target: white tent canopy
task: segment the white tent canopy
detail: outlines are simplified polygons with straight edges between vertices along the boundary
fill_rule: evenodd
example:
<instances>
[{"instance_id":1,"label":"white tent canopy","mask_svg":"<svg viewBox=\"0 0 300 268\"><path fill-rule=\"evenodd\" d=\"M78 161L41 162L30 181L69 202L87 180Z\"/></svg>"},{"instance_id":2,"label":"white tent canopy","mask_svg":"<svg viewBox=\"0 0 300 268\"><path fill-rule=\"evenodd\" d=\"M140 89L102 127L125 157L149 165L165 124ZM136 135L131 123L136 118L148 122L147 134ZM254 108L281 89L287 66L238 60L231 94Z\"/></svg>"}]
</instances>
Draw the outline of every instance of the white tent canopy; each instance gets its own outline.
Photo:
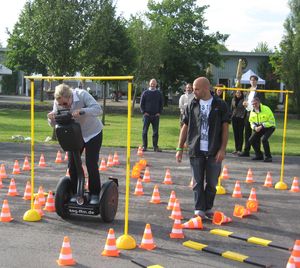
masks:
<instances>
[{"instance_id":1,"label":"white tent canopy","mask_svg":"<svg viewBox=\"0 0 300 268\"><path fill-rule=\"evenodd\" d=\"M0 75L11 75L12 73L12 71L8 68L1 64L0 65Z\"/></svg>"},{"instance_id":2,"label":"white tent canopy","mask_svg":"<svg viewBox=\"0 0 300 268\"><path fill-rule=\"evenodd\" d=\"M256 84L265 85L265 80L264 80L261 78L254 72L250 69L242 75L241 80L241 84L250 84L250 78L253 74L254 75L258 77L258 83Z\"/></svg>"}]
</instances>

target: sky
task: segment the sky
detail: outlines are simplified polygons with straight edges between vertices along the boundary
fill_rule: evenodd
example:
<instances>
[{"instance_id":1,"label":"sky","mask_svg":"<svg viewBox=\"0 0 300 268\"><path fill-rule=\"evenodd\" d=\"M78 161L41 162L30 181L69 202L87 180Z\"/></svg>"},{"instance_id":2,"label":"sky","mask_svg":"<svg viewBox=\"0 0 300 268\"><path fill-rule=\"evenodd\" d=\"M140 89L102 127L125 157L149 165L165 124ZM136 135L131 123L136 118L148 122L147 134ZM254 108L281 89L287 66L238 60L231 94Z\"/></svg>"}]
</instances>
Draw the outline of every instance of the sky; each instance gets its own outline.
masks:
<instances>
[{"instance_id":1,"label":"sky","mask_svg":"<svg viewBox=\"0 0 300 268\"><path fill-rule=\"evenodd\" d=\"M229 34L229 37L224 45L230 50L250 52L261 42L266 42L270 49L274 50L274 46L278 47L284 33L284 29L283 24L289 13L288 0L206 0L197 0L198 6L209 5L205 12L206 26L209 27L208 33L210 33L218 31L223 34ZM1 0L0 17L0 43L5 47L7 43L6 41L8 37L6 30L12 31L14 25L17 21L26 0ZM135 14L138 12L143 12L147 10L147 0L116 0L117 13L122 14L125 18L129 18L131 14Z\"/></svg>"}]
</instances>

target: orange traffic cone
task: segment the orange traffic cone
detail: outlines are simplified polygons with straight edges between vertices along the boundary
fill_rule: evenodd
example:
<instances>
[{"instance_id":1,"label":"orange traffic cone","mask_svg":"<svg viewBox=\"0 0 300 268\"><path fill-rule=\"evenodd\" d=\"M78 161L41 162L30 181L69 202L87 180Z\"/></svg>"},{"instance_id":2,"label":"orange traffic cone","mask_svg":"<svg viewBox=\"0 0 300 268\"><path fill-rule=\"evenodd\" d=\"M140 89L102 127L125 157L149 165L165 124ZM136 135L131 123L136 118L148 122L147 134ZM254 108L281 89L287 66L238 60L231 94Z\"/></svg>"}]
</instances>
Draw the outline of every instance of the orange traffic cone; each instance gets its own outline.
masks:
<instances>
[{"instance_id":1,"label":"orange traffic cone","mask_svg":"<svg viewBox=\"0 0 300 268\"><path fill-rule=\"evenodd\" d=\"M13 220L12 216L11 218L10 208L9 210L8 200L4 199L6 200L3 200L3 204L0 216L0 221L3 222L9 222Z\"/></svg>"},{"instance_id":2,"label":"orange traffic cone","mask_svg":"<svg viewBox=\"0 0 300 268\"><path fill-rule=\"evenodd\" d=\"M64 161L67 162L69 158L68 156L68 152L67 151L65 152Z\"/></svg>"},{"instance_id":3,"label":"orange traffic cone","mask_svg":"<svg viewBox=\"0 0 300 268\"><path fill-rule=\"evenodd\" d=\"M138 165L141 166L141 170L142 169L146 168L147 164L147 160L142 158L142 159L139 160Z\"/></svg>"},{"instance_id":4,"label":"orange traffic cone","mask_svg":"<svg viewBox=\"0 0 300 268\"><path fill-rule=\"evenodd\" d=\"M232 196L234 198L242 198L242 195L240 186L240 182L237 180L235 184L234 190Z\"/></svg>"},{"instance_id":5,"label":"orange traffic cone","mask_svg":"<svg viewBox=\"0 0 300 268\"><path fill-rule=\"evenodd\" d=\"M170 196L167 207L167 210L173 210L174 204L175 204L176 196L175 192L176 191L172 190Z\"/></svg>"},{"instance_id":6,"label":"orange traffic cone","mask_svg":"<svg viewBox=\"0 0 300 268\"><path fill-rule=\"evenodd\" d=\"M182 224L182 228L189 229L203 229L203 227L202 220L200 216L196 216L198 217L193 218L192 217L189 221Z\"/></svg>"},{"instance_id":7,"label":"orange traffic cone","mask_svg":"<svg viewBox=\"0 0 300 268\"><path fill-rule=\"evenodd\" d=\"M257 200L256 193L256 189L255 188L251 188L251 190L248 200L258 201Z\"/></svg>"},{"instance_id":8,"label":"orange traffic cone","mask_svg":"<svg viewBox=\"0 0 300 268\"><path fill-rule=\"evenodd\" d=\"M23 197L24 200L31 200L31 186L30 181L27 181Z\"/></svg>"},{"instance_id":9,"label":"orange traffic cone","mask_svg":"<svg viewBox=\"0 0 300 268\"><path fill-rule=\"evenodd\" d=\"M300 192L299 186L298 177L294 177L290 191L291 192Z\"/></svg>"},{"instance_id":10,"label":"orange traffic cone","mask_svg":"<svg viewBox=\"0 0 300 268\"><path fill-rule=\"evenodd\" d=\"M145 170L143 177L143 180L142 181L146 183L151 182L150 174L150 170L149 167L146 167Z\"/></svg>"},{"instance_id":11,"label":"orange traffic cone","mask_svg":"<svg viewBox=\"0 0 300 268\"><path fill-rule=\"evenodd\" d=\"M7 195L10 196L18 196L19 194L17 191L15 181L13 177L10 182L9 189Z\"/></svg>"},{"instance_id":12,"label":"orange traffic cone","mask_svg":"<svg viewBox=\"0 0 300 268\"><path fill-rule=\"evenodd\" d=\"M46 200L43 188L44 187L40 186L39 187L37 195L39 200L39 202L41 206L45 205L46 201Z\"/></svg>"},{"instance_id":13,"label":"orange traffic cone","mask_svg":"<svg viewBox=\"0 0 300 268\"><path fill-rule=\"evenodd\" d=\"M34 202L34 209L38 212L41 217L44 216L44 213L41 208L41 204L39 202L39 198L40 197L36 196Z\"/></svg>"},{"instance_id":14,"label":"orange traffic cone","mask_svg":"<svg viewBox=\"0 0 300 268\"><path fill-rule=\"evenodd\" d=\"M119 250L117 250L116 245L116 241L114 231L112 228L110 228L108 234L106 242L104 249L101 254L103 256L115 257L119 256Z\"/></svg>"},{"instance_id":15,"label":"orange traffic cone","mask_svg":"<svg viewBox=\"0 0 300 268\"><path fill-rule=\"evenodd\" d=\"M300 267L300 240L296 240L294 245L293 248L291 256L293 257L295 264L297 268Z\"/></svg>"},{"instance_id":16,"label":"orange traffic cone","mask_svg":"<svg viewBox=\"0 0 300 268\"><path fill-rule=\"evenodd\" d=\"M286 268L297 268L293 257L292 254L289 258L288 262L286 266Z\"/></svg>"},{"instance_id":17,"label":"orange traffic cone","mask_svg":"<svg viewBox=\"0 0 300 268\"><path fill-rule=\"evenodd\" d=\"M267 172L267 173L264 184L263 186L266 187L271 188L273 187L272 182L272 177L271 172Z\"/></svg>"},{"instance_id":18,"label":"orange traffic cone","mask_svg":"<svg viewBox=\"0 0 300 268\"><path fill-rule=\"evenodd\" d=\"M101 171L107 171L107 166L104 158L102 158L101 163L99 169Z\"/></svg>"},{"instance_id":19,"label":"orange traffic cone","mask_svg":"<svg viewBox=\"0 0 300 268\"><path fill-rule=\"evenodd\" d=\"M194 178L192 177L189 184L189 187L192 188L194 187L194 182L195 184Z\"/></svg>"},{"instance_id":20,"label":"orange traffic cone","mask_svg":"<svg viewBox=\"0 0 300 268\"><path fill-rule=\"evenodd\" d=\"M4 164L1 164L0 173L0 178L2 179L6 179L7 177L5 166Z\"/></svg>"},{"instance_id":21,"label":"orange traffic cone","mask_svg":"<svg viewBox=\"0 0 300 268\"><path fill-rule=\"evenodd\" d=\"M142 180L140 179L138 179L136 185L134 193L134 195L144 195L142 183Z\"/></svg>"},{"instance_id":22,"label":"orange traffic cone","mask_svg":"<svg viewBox=\"0 0 300 268\"><path fill-rule=\"evenodd\" d=\"M152 250L157 247L156 246L154 243L152 235L151 228L150 224L146 224L146 225L143 236L141 243L139 246L140 248L148 250Z\"/></svg>"},{"instance_id":23,"label":"orange traffic cone","mask_svg":"<svg viewBox=\"0 0 300 268\"><path fill-rule=\"evenodd\" d=\"M251 168L249 168L247 174L246 179L246 183L253 183L254 182L253 177L253 173Z\"/></svg>"},{"instance_id":24,"label":"orange traffic cone","mask_svg":"<svg viewBox=\"0 0 300 268\"><path fill-rule=\"evenodd\" d=\"M18 160L15 160L13 168L12 174L20 174L21 173L20 170L19 164Z\"/></svg>"},{"instance_id":25,"label":"orange traffic cone","mask_svg":"<svg viewBox=\"0 0 300 268\"><path fill-rule=\"evenodd\" d=\"M249 210L251 211L249 212L257 212L258 210L258 202L254 200L247 200L246 204L246 208Z\"/></svg>"},{"instance_id":26,"label":"orange traffic cone","mask_svg":"<svg viewBox=\"0 0 300 268\"><path fill-rule=\"evenodd\" d=\"M166 170L165 177L163 183L164 184L169 184L167 185L173 184L171 177L170 170L168 167Z\"/></svg>"},{"instance_id":27,"label":"orange traffic cone","mask_svg":"<svg viewBox=\"0 0 300 268\"><path fill-rule=\"evenodd\" d=\"M246 208L243 206L239 205L235 205L234 209L233 216L237 217L242 218L251 214L250 210Z\"/></svg>"},{"instance_id":28,"label":"orange traffic cone","mask_svg":"<svg viewBox=\"0 0 300 268\"><path fill-rule=\"evenodd\" d=\"M115 166L120 165L118 153L116 152L115 151L113 158L113 165Z\"/></svg>"},{"instance_id":29,"label":"orange traffic cone","mask_svg":"<svg viewBox=\"0 0 300 268\"><path fill-rule=\"evenodd\" d=\"M224 215L225 214L219 211L215 211L213 218L213 224L220 225L222 225L224 223L232 222L232 219L231 218Z\"/></svg>"},{"instance_id":30,"label":"orange traffic cone","mask_svg":"<svg viewBox=\"0 0 300 268\"><path fill-rule=\"evenodd\" d=\"M150 203L158 204L161 203L159 189L158 190L158 185L155 185L154 188L153 193L151 198Z\"/></svg>"},{"instance_id":31,"label":"orange traffic cone","mask_svg":"<svg viewBox=\"0 0 300 268\"><path fill-rule=\"evenodd\" d=\"M57 261L57 263L61 266L72 266L76 264L76 261L73 259L72 254L72 250L70 245L70 241L68 237L69 236L65 236L63 242L59 257L59 258Z\"/></svg>"},{"instance_id":32,"label":"orange traffic cone","mask_svg":"<svg viewBox=\"0 0 300 268\"><path fill-rule=\"evenodd\" d=\"M22 170L25 171L29 171L30 169L29 160L28 162L28 158L26 155L23 165Z\"/></svg>"},{"instance_id":33,"label":"orange traffic cone","mask_svg":"<svg viewBox=\"0 0 300 268\"><path fill-rule=\"evenodd\" d=\"M179 219L175 219L174 222L171 233L170 234L170 238L184 238L184 236L182 228L181 220Z\"/></svg>"},{"instance_id":34,"label":"orange traffic cone","mask_svg":"<svg viewBox=\"0 0 300 268\"><path fill-rule=\"evenodd\" d=\"M221 176L221 180L222 179L226 180L229 179L228 169L226 165L224 165Z\"/></svg>"},{"instance_id":35,"label":"orange traffic cone","mask_svg":"<svg viewBox=\"0 0 300 268\"><path fill-rule=\"evenodd\" d=\"M47 198L47 200L45 206L43 210L45 210L49 212L54 212L56 211L55 206L54 198L52 192L53 191L49 191Z\"/></svg>"},{"instance_id":36,"label":"orange traffic cone","mask_svg":"<svg viewBox=\"0 0 300 268\"><path fill-rule=\"evenodd\" d=\"M62 163L63 162L62 157L62 155L60 150L58 150L57 153L55 161L55 163Z\"/></svg>"},{"instance_id":37,"label":"orange traffic cone","mask_svg":"<svg viewBox=\"0 0 300 268\"><path fill-rule=\"evenodd\" d=\"M176 219L183 219L182 213L181 212L180 203L178 199L176 199L174 205L174 207L173 207L171 215L168 217L175 220Z\"/></svg>"},{"instance_id":38,"label":"orange traffic cone","mask_svg":"<svg viewBox=\"0 0 300 268\"><path fill-rule=\"evenodd\" d=\"M111 154L109 154L107 163L107 167L113 167L113 158Z\"/></svg>"},{"instance_id":39,"label":"orange traffic cone","mask_svg":"<svg viewBox=\"0 0 300 268\"><path fill-rule=\"evenodd\" d=\"M141 157L143 156L143 153L142 148L140 145L138 148L137 155Z\"/></svg>"},{"instance_id":40,"label":"orange traffic cone","mask_svg":"<svg viewBox=\"0 0 300 268\"><path fill-rule=\"evenodd\" d=\"M38 166L41 167L46 167L46 164L43 152L40 157L39 163Z\"/></svg>"}]
</instances>

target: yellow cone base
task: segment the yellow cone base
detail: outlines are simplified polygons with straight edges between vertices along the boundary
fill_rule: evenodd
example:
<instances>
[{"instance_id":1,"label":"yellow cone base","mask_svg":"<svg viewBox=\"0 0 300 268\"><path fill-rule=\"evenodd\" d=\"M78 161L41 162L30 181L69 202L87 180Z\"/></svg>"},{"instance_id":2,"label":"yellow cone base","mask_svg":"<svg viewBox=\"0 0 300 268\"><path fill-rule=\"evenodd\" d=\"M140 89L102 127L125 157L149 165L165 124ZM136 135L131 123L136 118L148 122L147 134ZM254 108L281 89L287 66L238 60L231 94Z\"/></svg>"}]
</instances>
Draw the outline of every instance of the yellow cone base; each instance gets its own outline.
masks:
<instances>
[{"instance_id":1,"label":"yellow cone base","mask_svg":"<svg viewBox=\"0 0 300 268\"><path fill-rule=\"evenodd\" d=\"M222 186L216 186L216 190L217 190L216 194L221 195L227 194L226 193L226 189Z\"/></svg>"},{"instance_id":2,"label":"yellow cone base","mask_svg":"<svg viewBox=\"0 0 300 268\"><path fill-rule=\"evenodd\" d=\"M116 245L118 249L132 249L136 248L136 242L132 236L124 234L125 235L120 236L116 241Z\"/></svg>"},{"instance_id":3,"label":"yellow cone base","mask_svg":"<svg viewBox=\"0 0 300 268\"><path fill-rule=\"evenodd\" d=\"M29 209L31 210L26 211L23 217L23 218L24 221L28 221L33 222L42 220L41 219L41 217L38 211L34 209Z\"/></svg>"},{"instance_id":4,"label":"yellow cone base","mask_svg":"<svg viewBox=\"0 0 300 268\"><path fill-rule=\"evenodd\" d=\"M280 190L287 190L288 186L287 188L287 184L281 181L277 182L275 185L275 189Z\"/></svg>"}]
</instances>

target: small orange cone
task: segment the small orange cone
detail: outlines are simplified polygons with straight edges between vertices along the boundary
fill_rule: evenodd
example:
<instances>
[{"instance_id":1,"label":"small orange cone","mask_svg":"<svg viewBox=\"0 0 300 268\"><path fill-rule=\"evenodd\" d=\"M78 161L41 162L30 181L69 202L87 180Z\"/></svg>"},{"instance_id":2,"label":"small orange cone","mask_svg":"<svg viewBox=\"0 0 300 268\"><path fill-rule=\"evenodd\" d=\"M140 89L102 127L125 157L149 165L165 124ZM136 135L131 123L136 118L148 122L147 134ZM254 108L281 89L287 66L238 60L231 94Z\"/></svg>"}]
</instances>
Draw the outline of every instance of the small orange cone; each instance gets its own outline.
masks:
<instances>
[{"instance_id":1,"label":"small orange cone","mask_svg":"<svg viewBox=\"0 0 300 268\"><path fill-rule=\"evenodd\" d=\"M182 224L182 228L189 229L203 229L203 225L202 220L200 216L196 216L198 217L193 218L192 217L189 221Z\"/></svg>"},{"instance_id":2,"label":"small orange cone","mask_svg":"<svg viewBox=\"0 0 300 268\"><path fill-rule=\"evenodd\" d=\"M167 185L173 184L171 177L170 170L168 167L166 170L165 177L163 183L164 184L169 184Z\"/></svg>"},{"instance_id":3,"label":"small orange cone","mask_svg":"<svg viewBox=\"0 0 300 268\"><path fill-rule=\"evenodd\" d=\"M174 222L171 233L170 234L170 238L184 238L184 236L182 228L181 220L179 219L175 219Z\"/></svg>"},{"instance_id":4,"label":"small orange cone","mask_svg":"<svg viewBox=\"0 0 300 268\"><path fill-rule=\"evenodd\" d=\"M256 194L256 189L255 188L251 188L251 190L248 200L249 200L257 201L258 203L257 199Z\"/></svg>"},{"instance_id":5,"label":"small orange cone","mask_svg":"<svg viewBox=\"0 0 300 268\"><path fill-rule=\"evenodd\" d=\"M109 154L107 163L107 167L113 167L113 158L111 154Z\"/></svg>"},{"instance_id":6,"label":"small orange cone","mask_svg":"<svg viewBox=\"0 0 300 268\"><path fill-rule=\"evenodd\" d=\"M173 210L174 204L175 204L176 196L175 192L176 191L172 190L170 196L167 207L167 210Z\"/></svg>"},{"instance_id":7,"label":"small orange cone","mask_svg":"<svg viewBox=\"0 0 300 268\"><path fill-rule=\"evenodd\" d=\"M27 181L23 197L24 200L31 200L31 186L30 181Z\"/></svg>"},{"instance_id":8,"label":"small orange cone","mask_svg":"<svg viewBox=\"0 0 300 268\"><path fill-rule=\"evenodd\" d=\"M34 202L34 209L38 212L41 217L44 216L44 213L41 208L41 204L39 202L39 198L40 197L36 196Z\"/></svg>"},{"instance_id":9,"label":"small orange cone","mask_svg":"<svg viewBox=\"0 0 300 268\"><path fill-rule=\"evenodd\" d=\"M68 156L68 152L67 151L65 152L64 161L67 162L69 158Z\"/></svg>"},{"instance_id":10,"label":"small orange cone","mask_svg":"<svg viewBox=\"0 0 300 268\"><path fill-rule=\"evenodd\" d=\"M138 165L142 167L142 169L146 168L147 164L147 160L142 158L142 159L139 160Z\"/></svg>"},{"instance_id":11,"label":"small orange cone","mask_svg":"<svg viewBox=\"0 0 300 268\"><path fill-rule=\"evenodd\" d=\"M298 177L294 177L290 191L291 192L300 192L299 186Z\"/></svg>"},{"instance_id":12,"label":"small orange cone","mask_svg":"<svg viewBox=\"0 0 300 268\"><path fill-rule=\"evenodd\" d=\"M240 186L240 182L237 180L235 184L234 190L232 196L234 198L242 198L242 195Z\"/></svg>"},{"instance_id":13,"label":"small orange cone","mask_svg":"<svg viewBox=\"0 0 300 268\"><path fill-rule=\"evenodd\" d=\"M116 245L116 241L114 231L112 228L110 228L108 234L106 241L106 243L104 249L101 254L102 256L115 257L119 256L119 250L117 250Z\"/></svg>"},{"instance_id":14,"label":"small orange cone","mask_svg":"<svg viewBox=\"0 0 300 268\"><path fill-rule=\"evenodd\" d=\"M294 245L293 248L291 256L293 257L295 264L297 268L300 267L300 240L296 240Z\"/></svg>"},{"instance_id":15,"label":"small orange cone","mask_svg":"<svg viewBox=\"0 0 300 268\"><path fill-rule=\"evenodd\" d=\"M38 166L41 167L46 167L46 164L43 152L40 157L39 163Z\"/></svg>"},{"instance_id":16,"label":"small orange cone","mask_svg":"<svg viewBox=\"0 0 300 268\"><path fill-rule=\"evenodd\" d=\"M168 217L175 220L176 219L183 219L182 213L181 212L180 203L178 199L176 199L174 205L174 207L173 207L171 215Z\"/></svg>"},{"instance_id":17,"label":"small orange cone","mask_svg":"<svg viewBox=\"0 0 300 268\"><path fill-rule=\"evenodd\" d=\"M143 153L142 148L140 145L138 148L137 155L141 157L143 156Z\"/></svg>"},{"instance_id":18,"label":"small orange cone","mask_svg":"<svg viewBox=\"0 0 300 268\"><path fill-rule=\"evenodd\" d=\"M0 176L0 189L4 188L3 187L2 178Z\"/></svg>"},{"instance_id":19,"label":"small orange cone","mask_svg":"<svg viewBox=\"0 0 300 268\"><path fill-rule=\"evenodd\" d=\"M56 211L55 206L54 198L52 192L53 191L49 191L47 198L47 200L45 206L43 210L45 210L49 212L54 212Z\"/></svg>"},{"instance_id":20,"label":"small orange cone","mask_svg":"<svg viewBox=\"0 0 300 268\"><path fill-rule=\"evenodd\" d=\"M10 196L18 196L19 194L17 191L15 181L13 177L10 182L9 189L7 195Z\"/></svg>"},{"instance_id":21,"label":"small orange cone","mask_svg":"<svg viewBox=\"0 0 300 268\"><path fill-rule=\"evenodd\" d=\"M246 179L246 183L253 183L254 182L253 177L253 173L251 168L249 168L247 174Z\"/></svg>"},{"instance_id":22,"label":"small orange cone","mask_svg":"<svg viewBox=\"0 0 300 268\"><path fill-rule=\"evenodd\" d=\"M99 169L101 171L107 171L107 166L104 158L102 158L101 163Z\"/></svg>"},{"instance_id":23,"label":"small orange cone","mask_svg":"<svg viewBox=\"0 0 300 268\"><path fill-rule=\"evenodd\" d=\"M213 224L220 225L224 224L222 223L227 223L232 222L232 219L229 217L225 216L223 212L217 211L215 211L213 218Z\"/></svg>"},{"instance_id":24,"label":"small orange cone","mask_svg":"<svg viewBox=\"0 0 300 268\"><path fill-rule=\"evenodd\" d=\"M247 200L246 204L246 208L249 210L251 211L249 212L257 212L258 210L258 202L254 200Z\"/></svg>"},{"instance_id":25,"label":"small orange cone","mask_svg":"<svg viewBox=\"0 0 300 268\"><path fill-rule=\"evenodd\" d=\"M286 268L297 268L293 257L292 254L289 258L288 262L286 266Z\"/></svg>"},{"instance_id":26,"label":"small orange cone","mask_svg":"<svg viewBox=\"0 0 300 268\"><path fill-rule=\"evenodd\" d=\"M158 204L161 203L159 189L158 190L158 185L155 185L154 188L153 193L151 198L150 203Z\"/></svg>"},{"instance_id":27,"label":"small orange cone","mask_svg":"<svg viewBox=\"0 0 300 268\"><path fill-rule=\"evenodd\" d=\"M189 184L189 187L192 188L194 187L194 182L195 184L194 178L192 177Z\"/></svg>"},{"instance_id":28,"label":"small orange cone","mask_svg":"<svg viewBox=\"0 0 300 268\"><path fill-rule=\"evenodd\" d=\"M152 235L151 228L150 224L146 224L146 225L143 236L141 243L139 246L140 248L148 250L152 250L157 247L156 246L154 243Z\"/></svg>"},{"instance_id":29,"label":"small orange cone","mask_svg":"<svg viewBox=\"0 0 300 268\"><path fill-rule=\"evenodd\" d=\"M273 187L272 183L272 179L271 172L267 172L267 173L263 187L264 186L265 187L272 188Z\"/></svg>"},{"instance_id":30,"label":"small orange cone","mask_svg":"<svg viewBox=\"0 0 300 268\"><path fill-rule=\"evenodd\" d=\"M43 188L44 187L40 186L39 187L37 195L39 200L39 202L41 206L45 205L46 201L46 200Z\"/></svg>"},{"instance_id":31,"label":"small orange cone","mask_svg":"<svg viewBox=\"0 0 300 268\"><path fill-rule=\"evenodd\" d=\"M113 165L115 166L120 165L118 153L116 152L115 151L113 158Z\"/></svg>"},{"instance_id":32,"label":"small orange cone","mask_svg":"<svg viewBox=\"0 0 300 268\"><path fill-rule=\"evenodd\" d=\"M76 261L73 259L72 254L72 250L70 245L70 241L68 237L69 236L65 236L63 242L59 257L59 258L57 261L57 263L61 266L72 266L76 264Z\"/></svg>"},{"instance_id":33,"label":"small orange cone","mask_svg":"<svg viewBox=\"0 0 300 268\"><path fill-rule=\"evenodd\" d=\"M221 176L221 180L222 179L226 180L229 179L228 169L226 165L224 165Z\"/></svg>"},{"instance_id":34,"label":"small orange cone","mask_svg":"<svg viewBox=\"0 0 300 268\"><path fill-rule=\"evenodd\" d=\"M239 205L235 205L234 209L233 216L237 217L242 218L251 214L250 210L249 210L243 206Z\"/></svg>"},{"instance_id":35,"label":"small orange cone","mask_svg":"<svg viewBox=\"0 0 300 268\"><path fill-rule=\"evenodd\" d=\"M5 166L4 164L1 164L0 173L0 178L2 179L6 179L7 177Z\"/></svg>"},{"instance_id":36,"label":"small orange cone","mask_svg":"<svg viewBox=\"0 0 300 268\"><path fill-rule=\"evenodd\" d=\"M26 155L23 165L22 170L25 171L29 171L30 169L29 160L28 162L28 158Z\"/></svg>"},{"instance_id":37,"label":"small orange cone","mask_svg":"<svg viewBox=\"0 0 300 268\"><path fill-rule=\"evenodd\" d=\"M143 180L142 181L146 183L151 182L150 174L150 170L149 167L146 167L145 170L143 177Z\"/></svg>"},{"instance_id":38,"label":"small orange cone","mask_svg":"<svg viewBox=\"0 0 300 268\"><path fill-rule=\"evenodd\" d=\"M58 150L57 153L55 161L55 163L62 163L63 162L62 157L62 155L60 150Z\"/></svg>"},{"instance_id":39,"label":"small orange cone","mask_svg":"<svg viewBox=\"0 0 300 268\"><path fill-rule=\"evenodd\" d=\"M8 200L4 199L6 200L3 200L3 204L0 216L0 221L3 222L9 222L13 220L12 216L11 218L10 208L9 210Z\"/></svg>"},{"instance_id":40,"label":"small orange cone","mask_svg":"<svg viewBox=\"0 0 300 268\"><path fill-rule=\"evenodd\" d=\"M13 168L12 174L20 174L21 173L20 170L19 164L18 160L15 160Z\"/></svg>"},{"instance_id":41,"label":"small orange cone","mask_svg":"<svg viewBox=\"0 0 300 268\"><path fill-rule=\"evenodd\" d=\"M144 195L142 183L142 180L140 179L138 179L136 185L134 193L134 195Z\"/></svg>"}]
</instances>

